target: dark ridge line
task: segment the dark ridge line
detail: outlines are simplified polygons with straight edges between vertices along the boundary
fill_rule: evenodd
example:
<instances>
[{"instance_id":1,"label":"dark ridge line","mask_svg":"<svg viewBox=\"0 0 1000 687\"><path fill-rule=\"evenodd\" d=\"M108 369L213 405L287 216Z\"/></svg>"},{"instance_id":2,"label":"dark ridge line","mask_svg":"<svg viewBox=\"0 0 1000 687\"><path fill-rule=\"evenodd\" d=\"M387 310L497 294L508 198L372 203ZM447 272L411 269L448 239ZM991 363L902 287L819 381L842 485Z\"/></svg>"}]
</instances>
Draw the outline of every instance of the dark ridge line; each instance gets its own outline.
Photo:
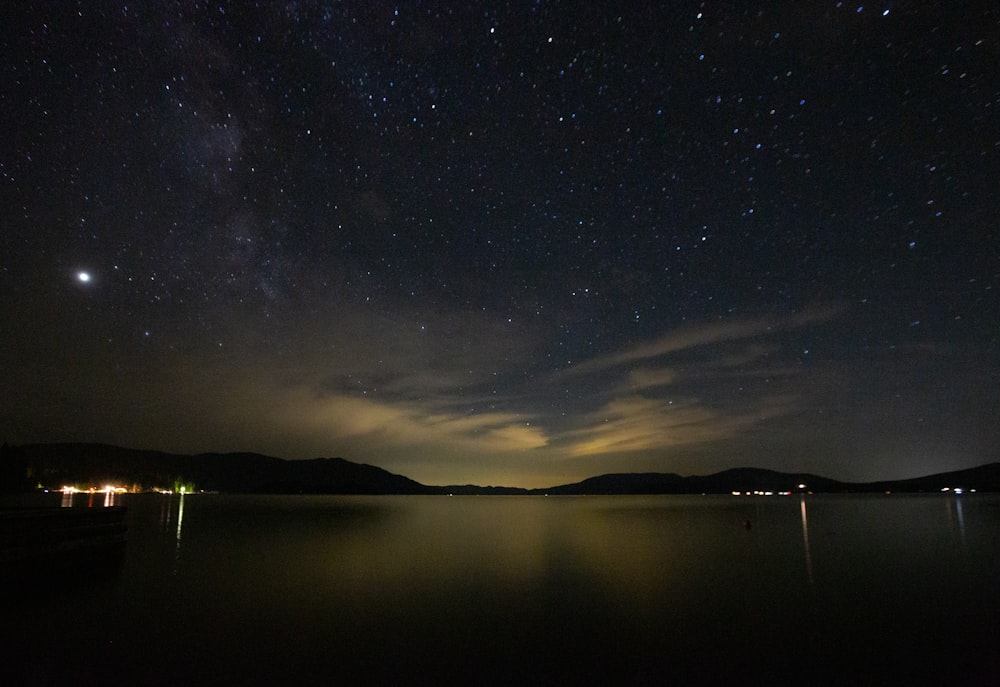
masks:
<instances>
[{"instance_id":1,"label":"dark ridge line","mask_svg":"<svg viewBox=\"0 0 1000 687\"><path fill-rule=\"evenodd\" d=\"M372 465L352 462L339 457L289 460L248 452L226 453L177 454L94 443L47 443L0 447L0 492L26 492L42 487L56 489L66 484L92 484L99 487L107 483L169 489L178 484L191 484L196 490L235 493L284 494L571 495L716 494L765 492L780 493L921 493L954 490L1000 493L1000 461L976 467L906 479L868 482L844 482L809 473L788 473L753 467L734 468L708 475L683 476L672 473L611 473L591 477L578 482L535 489L501 486L459 485L429 486Z\"/></svg>"}]
</instances>

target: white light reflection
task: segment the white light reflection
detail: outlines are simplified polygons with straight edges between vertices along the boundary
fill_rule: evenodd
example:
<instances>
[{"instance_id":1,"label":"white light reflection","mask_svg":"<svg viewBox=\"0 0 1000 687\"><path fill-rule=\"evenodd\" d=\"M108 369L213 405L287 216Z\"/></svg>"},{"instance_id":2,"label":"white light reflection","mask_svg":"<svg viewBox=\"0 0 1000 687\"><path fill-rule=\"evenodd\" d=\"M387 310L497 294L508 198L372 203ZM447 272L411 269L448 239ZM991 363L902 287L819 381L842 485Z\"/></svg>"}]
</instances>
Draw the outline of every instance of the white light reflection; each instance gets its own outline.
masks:
<instances>
[{"instance_id":1,"label":"white light reflection","mask_svg":"<svg viewBox=\"0 0 1000 687\"><path fill-rule=\"evenodd\" d=\"M181 544L184 503L185 494L183 488L180 493L175 538L176 542L174 562L172 574L176 576L178 572Z\"/></svg>"},{"instance_id":2,"label":"white light reflection","mask_svg":"<svg viewBox=\"0 0 1000 687\"><path fill-rule=\"evenodd\" d=\"M814 582L813 569L809 541L807 515L806 498L804 494L800 496L800 507L804 546L806 567L808 580L811 586Z\"/></svg>"},{"instance_id":3,"label":"white light reflection","mask_svg":"<svg viewBox=\"0 0 1000 687\"><path fill-rule=\"evenodd\" d=\"M170 492L160 492L168 498L163 499L160 512L160 532L167 532L172 520L172 500L169 496Z\"/></svg>"},{"instance_id":4,"label":"white light reflection","mask_svg":"<svg viewBox=\"0 0 1000 687\"><path fill-rule=\"evenodd\" d=\"M961 543L964 549L966 542L963 508L963 498L956 498L955 501L956 512Z\"/></svg>"},{"instance_id":5,"label":"white light reflection","mask_svg":"<svg viewBox=\"0 0 1000 687\"><path fill-rule=\"evenodd\" d=\"M184 504L185 495L183 491L180 493L177 518L176 533L176 541L179 549L180 546L182 531Z\"/></svg>"}]
</instances>

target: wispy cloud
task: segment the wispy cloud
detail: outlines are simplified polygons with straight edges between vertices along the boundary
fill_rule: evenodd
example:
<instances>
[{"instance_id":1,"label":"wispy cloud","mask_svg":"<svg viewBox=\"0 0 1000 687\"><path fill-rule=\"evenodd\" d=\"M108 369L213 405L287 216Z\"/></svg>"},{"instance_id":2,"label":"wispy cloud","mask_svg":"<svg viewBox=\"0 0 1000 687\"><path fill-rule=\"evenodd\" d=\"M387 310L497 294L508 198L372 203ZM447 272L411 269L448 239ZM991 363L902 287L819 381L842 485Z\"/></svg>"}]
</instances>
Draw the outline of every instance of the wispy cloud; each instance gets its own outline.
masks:
<instances>
[{"instance_id":1,"label":"wispy cloud","mask_svg":"<svg viewBox=\"0 0 1000 687\"><path fill-rule=\"evenodd\" d=\"M677 403L638 396L616 398L585 418L582 428L567 433L559 438L564 451L568 456L583 456L599 454L611 454L668 449L696 444L706 444L730 438L758 423L785 413L791 405L789 399L769 398L734 412L717 410L697 401Z\"/></svg>"},{"instance_id":2,"label":"wispy cloud","mask_svg":"<svg viewBox=\"0 0 1000 687\"><path fill-rule=\"evenodd\" d=\"M476 454L523 450L545 446L549 441L544 432L522 417L505 413L486 413L462 415L444 411L432 403L392 402L342 395L319 397L305 389L287 390L280 406L281 410L271 415L271 421L284 432L325 437L331 442L339 440L362 440L372 446L411 446L415 452L423 452L429 447L447 447L469 451Z\"/></svg>"},{"instance_id":3,"label":"wispy cloud","mask_svg":"<svg viewBox=\"0 0 1000 687\"><path fill-rule=\"evenodd\" d=\"M671 368L648 368L644 367L629 371L627 385L630 390L637 392L646 389L668 386L677 379L677 372Z\"/></svg>"},{"instance_id":4,"label":"wispy cloud","mask_svg":"<svg viewBox=\"0 0 1000 687\"><path fill-rule=\"evenodd\" d=\"M190 415L170 421L165 411L160 419L167 440L182 427L203 426L196 450L242 445L285 457L336 455L379 465L424 481L446 483L453 479L500 482L504 475L547 475L592 469L591 458L609 457L651 461L658 457L665 469L681 447L688 451L732 439L796 411L796 401L807 393L801 364L790 356L783 332L829 319L829 312L785 318L770 318L693 326L591 360L561 373L537 376L519 363L537 358L540 337L526 341L505 335L503 327L486 328L482 322L465 323L449 315L422 320L412 315L393 330L350 327L309 337L279 361L250 359L240 371L217 369L198 358L173 369L170 386L187 392Z\"/></svg>"},{"instance_id":5,"label":"wispy cloud","mask_svg":"<svg viewBox=\"0 0 1000 687\"><path fill-rule=\"evenodd\" d=\"M638 451L684 444L714 438L716 414L696 404L675 407L668 402L639 396L615 399L582 419L582 428L568 433L561 438L566 442L568 455L577 456L604 453Z\"/></svg>"},{"instance_id":6,"label":"wispy cloud","mask_svg":"<svg viewBox=\"0 0 1000 687\"><path fill-rule=\"evenodd\" d=\"M661 451L677 447L716 442L737 436L758 424L794 412L796 398L787 381L802 371L783 359L778 345L765 339L772 336L832 319L834 310L819 310L783 318L775 317L738 320L692 326L583 363L563 372L562 381L591 389L594 400L604 395L599 407L576 418L575 424L553 438L553 444L570 456ZM762 388L746 389L759 381Z\"/></svg>"},{"instance_id":7,"label":"wispy cloud","mask_svg":"<svg viewBox=\"0 0 1000 687\"><path fill-rule=\"evenodd\" d=\"M752 319L736 319L691 326L670 332L653 341L638 344L615 353L585 361L567 370L571 374L582 374L652 360L683 351L714 344L752 339L827 321L836 315L836 310L828 308L808 311L787 317L768 317Z\"/></svg>"}]
</instances>

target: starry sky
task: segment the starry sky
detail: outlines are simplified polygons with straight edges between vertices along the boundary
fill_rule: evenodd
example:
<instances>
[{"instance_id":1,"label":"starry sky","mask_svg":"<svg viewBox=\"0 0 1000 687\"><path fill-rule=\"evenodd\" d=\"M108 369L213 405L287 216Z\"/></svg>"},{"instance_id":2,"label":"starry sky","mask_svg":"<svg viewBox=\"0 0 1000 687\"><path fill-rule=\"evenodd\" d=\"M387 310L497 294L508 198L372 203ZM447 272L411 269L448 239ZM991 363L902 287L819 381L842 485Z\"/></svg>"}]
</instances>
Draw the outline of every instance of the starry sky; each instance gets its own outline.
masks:
<instances>
[{"instance_id":1,"label":"starry sky","mask_svg":"<svg viewBox=\"0 0 1000 687\"><path fill-rule=\"evenodd\" d=\"M1000 9L994 2L783 0L768 2L164 2L5 2L0 30L0 439L11 442L94 441L175 452L252 451L293 459L337 455L428 482L550 486L609 472L653 471L700 475L742 465L815 472L839 479L901 478L976 465L1000 458Z\"/></svg>"}]
</instances>

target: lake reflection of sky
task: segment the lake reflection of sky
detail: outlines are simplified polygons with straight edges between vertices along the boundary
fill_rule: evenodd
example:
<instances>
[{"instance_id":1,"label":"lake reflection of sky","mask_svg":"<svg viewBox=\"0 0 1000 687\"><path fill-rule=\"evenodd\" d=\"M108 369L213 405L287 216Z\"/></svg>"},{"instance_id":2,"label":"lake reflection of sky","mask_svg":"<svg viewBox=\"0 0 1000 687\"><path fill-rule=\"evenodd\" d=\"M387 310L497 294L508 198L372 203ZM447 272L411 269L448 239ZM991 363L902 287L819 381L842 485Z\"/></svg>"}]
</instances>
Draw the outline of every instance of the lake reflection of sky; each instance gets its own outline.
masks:
<instances>
[{"instance_id":1,"label":"lake reflection of sky","mask_svg":"<svg viewBox=\"0 0 1000 687\"><path fill-rule=\"evenodd\" d=\"M82 657L92 651L107 661L147 675L155 668L174 678L211 668L242 682L352 680L394 684L402 677L499 683L592 680L656 683L681 677L709 682L739 675L778 680L804 670L857 683L856 672L892 680L946 673L944 665L960 662L971 675L986 676L997 667L1000 546L996 526L999 500L993 496L866 497L257 497L129 496L130 540L122 573L78 606L102 618L85 639L37 620L25 635Z\"/></svg>"}]
</instances>

